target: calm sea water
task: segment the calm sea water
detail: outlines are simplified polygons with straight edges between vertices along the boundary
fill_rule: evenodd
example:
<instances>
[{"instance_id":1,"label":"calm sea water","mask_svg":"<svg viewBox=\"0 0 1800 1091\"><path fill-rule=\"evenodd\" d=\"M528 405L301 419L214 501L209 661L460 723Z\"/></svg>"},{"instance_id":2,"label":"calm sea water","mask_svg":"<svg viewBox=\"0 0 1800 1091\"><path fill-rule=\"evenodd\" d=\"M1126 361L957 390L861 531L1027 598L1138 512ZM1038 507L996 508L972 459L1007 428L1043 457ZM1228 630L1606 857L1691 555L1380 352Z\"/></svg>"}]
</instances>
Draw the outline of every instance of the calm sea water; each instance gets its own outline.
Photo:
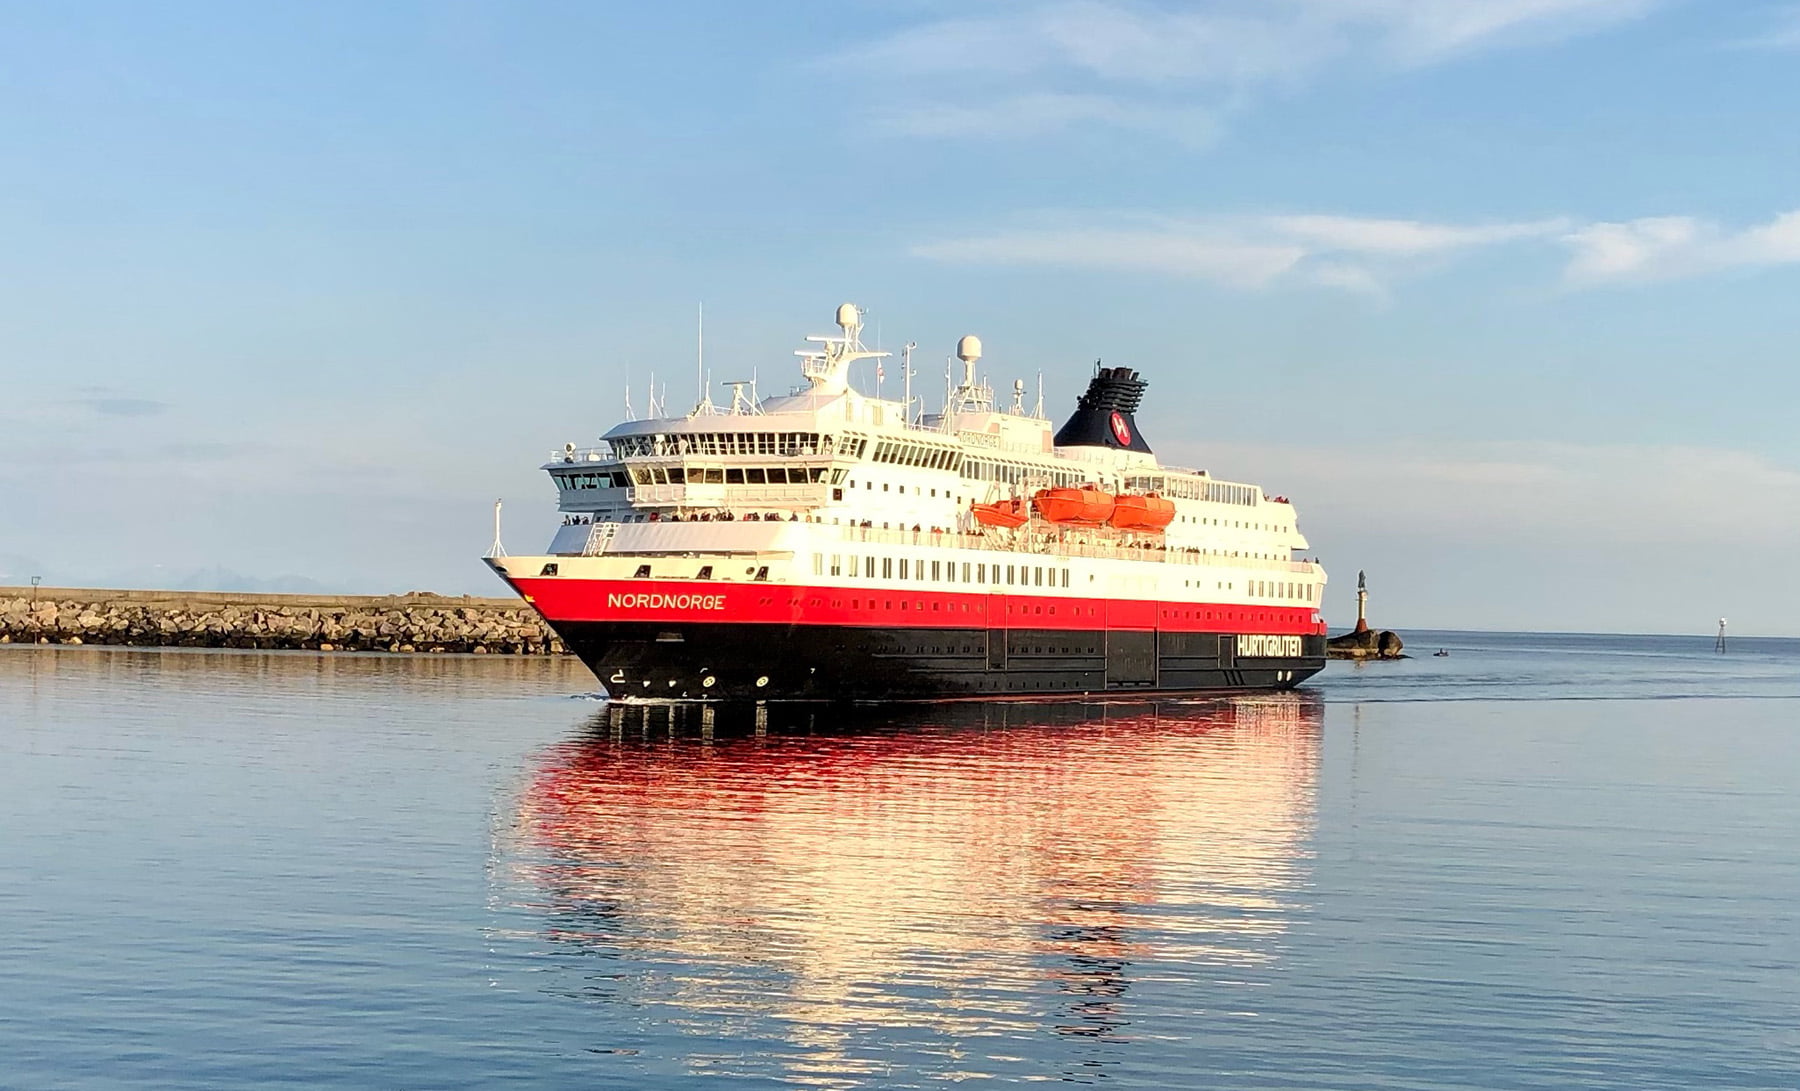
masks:
<instances>
[{"instance_id":1,"label":"calm sea water","mask_svg":"<svg viewBox=\"0 0 1800 1091\"><path fill-rule=\"evenodd\" d=\"M1413 633L1414 649L1451 655L1329 670L1301 694L1143 704L1014 705L712 717L607 707L586 671L567 661L0 647L0 1086L15 1087L347 1086L914 1087L965 1081L1061 1081L1119 1087L1519 1088L1800 1087L1800 642L1694 639Z\"/></svg>"}]
</instances>

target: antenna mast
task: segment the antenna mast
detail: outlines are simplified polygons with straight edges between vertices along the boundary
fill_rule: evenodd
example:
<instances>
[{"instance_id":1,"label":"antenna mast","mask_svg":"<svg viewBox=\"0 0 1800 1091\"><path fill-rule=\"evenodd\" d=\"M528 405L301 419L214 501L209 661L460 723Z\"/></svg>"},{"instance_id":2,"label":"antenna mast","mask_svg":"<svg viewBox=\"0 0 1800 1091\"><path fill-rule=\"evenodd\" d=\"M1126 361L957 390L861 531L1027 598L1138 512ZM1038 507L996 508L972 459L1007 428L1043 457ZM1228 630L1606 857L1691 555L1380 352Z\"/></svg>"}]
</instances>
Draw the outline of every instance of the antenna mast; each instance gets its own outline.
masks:
<instances>
[{"instance_id":1,"label":"antenna mast","mask_svg":"<svg viewBox=\"0 0 1800 1091\"><path fill-rule=\"evenodd\" d=\"M694 411L696 415L713 411L704 363L704 306L702 302L697 305L697 340L696 379L697 393Z\"/></svg>"},{"instance_id":2,"label":"antenna mast","mask_svg":"<svg viewBox=\"0 0 1800 1091\"><path fill-rule=\"evenodd\" d=\"M909 341L903 350L904 404L903 417L907 423L911 424L912 412L911 380L913 373L910 362L910 356L916 345Z\"/></svg>"},{"instance_id":3,"label":"antenna mast","mask_svg":"<svg viewBox=\"0 0 1800 1091\"><path fill-rule=\"evenodd\" d=\"M945 358L946 367L945 378L946 384L942 411L940 415L941 429L946 432L950 431L952 403L954 393L952 356L947 354Z\"/></svg>"}]
</instances>

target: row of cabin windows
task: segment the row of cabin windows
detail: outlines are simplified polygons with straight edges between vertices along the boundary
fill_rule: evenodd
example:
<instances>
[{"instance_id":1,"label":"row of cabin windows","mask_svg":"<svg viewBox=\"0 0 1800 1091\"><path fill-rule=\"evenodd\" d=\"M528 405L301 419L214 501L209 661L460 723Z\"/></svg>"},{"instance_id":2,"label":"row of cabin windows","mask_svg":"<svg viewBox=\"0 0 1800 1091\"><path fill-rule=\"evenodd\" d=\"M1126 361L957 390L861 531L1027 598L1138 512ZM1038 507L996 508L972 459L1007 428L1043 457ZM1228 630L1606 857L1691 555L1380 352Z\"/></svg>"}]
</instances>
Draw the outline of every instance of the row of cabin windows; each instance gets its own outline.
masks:
<instances>
[{"instance_id":1,"label":"row of cabin windows","mask_svg":"<svg viewBox=\"0 0 1800 1091\"><path fill-rule=\"evenodd\" d=\"M934 487L929 489L919 486L913 486L912 490L913 494L922 496L928 493L930 497L937 498L940 494L940 490ZM907 493L907 486L903 485L897 486L884 482L881 486L881 491L903 494ZM942 489L943 498L952 499L959 504L963 501L963 497L959 495L954 496L949 489ZM866 490L873 490L874 482L865 481L862 487ZM855 489L856 483L853 479L847 482L847 487Z\"/></svg>"},{"instance_id":2,"label":"row of cabin windows","mask_svg":"<svg viewBox=\"0 0 1800 1091\"><path fill-rule=\"evenodd\" d=\"M592 473L552 473L558 487L565 490L590 489L633 485L704 484L740 485L842 483L847 469L820 466L720 467L643 466L638 464L627 471Z\"/></svg>"},{"instance_id":3,"label":"row of cabin windows","mask_svg":"<svg viewBox=\"0 0 1800 1091\"><path fill-rule=\"evenodd\" d=\"M857 577L860 568L863 578L875 579L878 563L882 578L949 583L1029 587L1070 587L1070 570L1034 565L995 564L920 559L831 554L827 565L826 555L814 553L813 558L814 576ZM1317 585L1254 580L1247 585L1252 597L1274 597L1315 601ZM768 580L769 566L751 566L745 573L756 581ZM638 565L633 578L652 578L652 565ZM695 578L702 580L713 579L713 565L702 565ZM557 563L545 563L540 575L557 576ZM960 564L961 579L956 578Z\"/></svg>"},{"instance_id":4,"label":"row of cabin windows","mask_svg":"<svg viewBox=\"0 0 1800 1091\"><path fill-rule=\"evenodd\" d=\"M757 582L766 582L769 577L769 565L745 567L745 575ZM636 567L632 578L639 579L653 579L653 566L649 564L641 564ZM698 580L711 580L714 575L714 565L708 564L700 567L694 578ZM544 566L541 575L550 576L557 575L557 563L549 563Z\"/></svg>"},{"instance_id":5,"label":"row of cabin windows","mask_svg":"<svg viewBox=\"0 0 1800 1091\"><path fill-rule=\"evenodd\" d=\"M1089 480L1091 475L1083 471L1056 469L1044 466L980 458L965 458L962 469L963 476L968 479L1016 485L1026 480L1043 481L1053 486L1066 487L1074 486Z\"/></svg>"},{"instance_id":6,"label":"row of cabin windows","mask_svg":"<svg viewBox=\"0 0 1800 1091\"><path fill-rule=\"evenodd\" d=\"M1247 591L1250 597L1295 599L1308 602L1316 601L1317 585L1297 582L1257 580L1247 581Z\"/></svg>"},{"instance_id":7,"label":"row of cabin windows","mask_svg":"<svg viewBox=\"0 0 1800 1091\"><path fill-rule=\"evenodd\" d=\"M1231 521L1193 516L1179 516L1175 522L1199 525L1231 526L1235 528L1268 531L1272 532L1284 530L1288 528L1274 524L1264 524L1245 521Z\"/></svg>"},{"instance_id":8,"label":"row of cabin windows","mask_svg":"<svg viewBox=\"0 0 1800 1091\"><path fill-rule=\"evenodd\" d=\"M1259 490L1254 486L1231 484L1189 477L1156 475L1127 478L1127 487L1143 491L1155 491L1166 497L1209 501L1250 506L1257 504Z\"/></svg>"},{"instance_id":9,"label":"row of cabin windows","mask_svg":"<svg viewBox=\"0 0 1800 1091\"><path fill-rule=\"evenodd\" d=\"M841 441L833 435L807 432L727 432L723 433L676 433L620 437L609 442L615 458L690 454L713 455L793 455L842 453L849 457L860 457L867 441L859 437L846 437Z\"/></svg>"},{"instance_id":10,"label":"row of cabin windows","mask_svg":"<svg viewBox=\"0 0 1800 1091\"><path fill-rule=\"evenodd\" d=\"M911 580L936 583L993 586L1070 588L1071 570L1052 566L1008 564L885 556L814 553L813 558L813 575L853 578Z\"/></svg>"},{"instance_id":11,"label":"row of cabin windows","mask_svg":"<svg viewBox=\"0 0 1800 1091\"><path fill-rule=\"evenodd\" d=\"M644 466L632 466L630 472L635 483L640 485L683 484L714 484L737 485L841 483L848 470L821 466L717 467Z\"/></svg>"},{"instance_id":12,"label":"row of cabin windows","mask_svg":"<svg viewBox=\"0 0 1800 1091\"><path fill-rule=\"evenodd\" d=\"M872 460L904 466L938 470L954 471L959 467L961 456L959 451L949 448L931 447L908 442L883 440L877 442Z\"/></svg>"}]
</instances>

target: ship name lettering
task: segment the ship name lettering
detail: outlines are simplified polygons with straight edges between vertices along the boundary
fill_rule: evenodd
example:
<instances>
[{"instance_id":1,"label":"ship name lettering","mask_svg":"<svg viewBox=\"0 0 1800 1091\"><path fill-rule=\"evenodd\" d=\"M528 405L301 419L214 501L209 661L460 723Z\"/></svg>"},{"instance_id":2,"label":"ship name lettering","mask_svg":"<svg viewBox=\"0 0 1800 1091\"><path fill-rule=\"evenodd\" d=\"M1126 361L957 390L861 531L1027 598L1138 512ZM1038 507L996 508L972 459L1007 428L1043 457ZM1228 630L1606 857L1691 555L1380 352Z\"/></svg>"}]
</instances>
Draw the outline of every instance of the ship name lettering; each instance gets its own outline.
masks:
<instances>
[{"instance_id":1,"label":"ship name lettering","mask_svg":"<svg viewBox=\"0 0 1800 1091\"><path fill-rule=\"evenodd\" d=\"M607 604L609 608L628 609L668 609L723 610L726 596L717 594L615 593L608 593Z\"/></svg>"},{"instance_id":2,"label":"ship name lettering","mask_svg":"<svg viewBox=\"0 0 1800 1091\"><path fill-rule=\"evenodd\" d=\"M1236 655L1240 657L1256 658L1299 657L1303 655L1303 637L1295 635L1241 634L1236 637Z\"/></svg>"}]
</instances>

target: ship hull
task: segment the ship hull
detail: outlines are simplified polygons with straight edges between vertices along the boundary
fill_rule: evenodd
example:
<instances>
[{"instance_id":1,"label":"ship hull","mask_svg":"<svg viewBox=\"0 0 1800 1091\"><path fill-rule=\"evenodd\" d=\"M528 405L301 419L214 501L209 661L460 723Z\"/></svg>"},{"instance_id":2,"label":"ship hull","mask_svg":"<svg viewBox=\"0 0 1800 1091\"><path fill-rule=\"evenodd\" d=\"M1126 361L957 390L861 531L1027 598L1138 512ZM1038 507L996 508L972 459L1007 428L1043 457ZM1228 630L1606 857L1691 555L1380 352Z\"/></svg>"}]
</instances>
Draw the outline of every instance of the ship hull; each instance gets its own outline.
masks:
<instances>
[{"instance_id":1,"label":"ship hull","mask_svg":"<svg viewBox=\"0 0 1800 1091\"><path fill-rule=\"evenodd\" d=\"M1245 648L1240 634L1077 629L878 628L833 625L550 620L566 647L585 662L613 697L652 699L875 701L1188 693L1291 688L1325 667L1325 636L1298 635L1298 655L1236 654Z\"/></svg>"}]
</instances>

